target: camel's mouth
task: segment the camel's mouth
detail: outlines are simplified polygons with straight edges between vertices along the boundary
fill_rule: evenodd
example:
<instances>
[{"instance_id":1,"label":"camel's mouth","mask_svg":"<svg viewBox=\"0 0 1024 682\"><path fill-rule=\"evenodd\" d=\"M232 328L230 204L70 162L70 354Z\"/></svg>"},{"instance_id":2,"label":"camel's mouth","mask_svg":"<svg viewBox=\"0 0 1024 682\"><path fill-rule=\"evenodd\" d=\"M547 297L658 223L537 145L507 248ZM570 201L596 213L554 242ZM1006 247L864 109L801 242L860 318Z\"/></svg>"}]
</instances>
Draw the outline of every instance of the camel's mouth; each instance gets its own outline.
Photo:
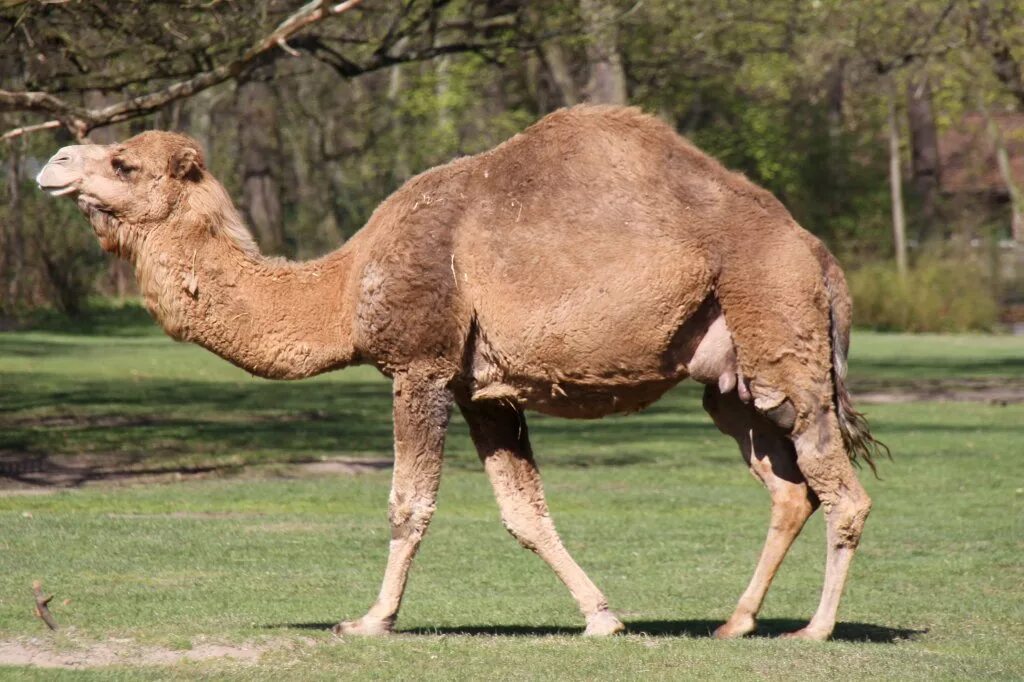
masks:
<instances>
[{"instance_id":1,"label":"camel's mouth","mask_svg":"<svg viewBox=\"0 0 1024 682\"><path fill-rule=\"evenodd\" d=\"M47 187L40 185L41 190L42 189L52 196L57 197L65 196L77 192L78 190L74 185L70 184L59 187Z\"/></svg>"}]
</instances>

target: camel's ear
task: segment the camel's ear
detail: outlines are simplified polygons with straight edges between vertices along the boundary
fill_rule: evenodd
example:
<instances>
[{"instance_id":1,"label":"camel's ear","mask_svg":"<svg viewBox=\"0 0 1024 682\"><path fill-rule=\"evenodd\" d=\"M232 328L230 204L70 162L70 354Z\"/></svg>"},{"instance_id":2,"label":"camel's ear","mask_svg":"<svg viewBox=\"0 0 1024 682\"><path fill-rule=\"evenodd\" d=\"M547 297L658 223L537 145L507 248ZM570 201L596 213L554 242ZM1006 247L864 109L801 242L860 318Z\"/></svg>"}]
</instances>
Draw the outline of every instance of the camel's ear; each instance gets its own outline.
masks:
<instances>
[{"instance_id":1,"label":"camel's ear","mask_svg":"<svg viewBox=\"0 0 1024 682\"><path fill-rule=\"evenodd\" d=\"M197 149L193 147L183 147L173 153L169 165L169 172L172 177L180 179L186 179L196 181L202 178L202 172L204 168L204 160L201 152Z\"/></svg>"}]
</instances>

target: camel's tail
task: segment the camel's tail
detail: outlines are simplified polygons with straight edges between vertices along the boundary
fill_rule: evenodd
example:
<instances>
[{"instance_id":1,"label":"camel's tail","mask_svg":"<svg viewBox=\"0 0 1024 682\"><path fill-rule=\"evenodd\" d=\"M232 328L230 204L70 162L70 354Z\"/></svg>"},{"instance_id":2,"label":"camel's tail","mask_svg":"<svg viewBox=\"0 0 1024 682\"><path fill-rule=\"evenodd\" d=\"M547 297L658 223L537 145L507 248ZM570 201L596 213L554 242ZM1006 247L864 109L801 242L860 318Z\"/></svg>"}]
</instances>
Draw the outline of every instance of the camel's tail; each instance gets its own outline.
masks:
<instances>
[{"instance_id":1,"label":"camel's tail","mask_svg":"<svg viewBox=\"0 0 1024 682\"><path fill-rule=\"evenodd\" d=\"M826 249L822 248L822 263L826 287L829 298L832 357L832 370L835 407L841 434L847 453L853 462L865 461L877 478L875 458L882 453L892 458L887 446L873 437L866 417L853 407L851 397L845 383L847 368L847 357L849 349L852 305L845 277L836 260Z\"/></svg>"}]
</instances>

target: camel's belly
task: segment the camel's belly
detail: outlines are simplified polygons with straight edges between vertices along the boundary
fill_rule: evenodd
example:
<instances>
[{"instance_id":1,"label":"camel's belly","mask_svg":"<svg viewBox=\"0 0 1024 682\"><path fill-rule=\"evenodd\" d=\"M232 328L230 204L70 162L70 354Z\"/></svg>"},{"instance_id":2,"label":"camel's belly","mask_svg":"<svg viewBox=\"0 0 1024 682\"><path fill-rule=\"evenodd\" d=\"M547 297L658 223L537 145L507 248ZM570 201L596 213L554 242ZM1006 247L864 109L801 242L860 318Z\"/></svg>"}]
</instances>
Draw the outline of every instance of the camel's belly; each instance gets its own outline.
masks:
<instances>
[{"instance_id":1,"label":"camel's belly","mask_svg":"<svg viewBox=\"0 0 1024 682\"><path fill-rule=\"evenodd\" d=\"M629 413L641 410L656 401L670 388L684 378L685 373L676 377L617 386L606 385L600 386L570 383L555 383L540 381L520 381L505 383L494 383L478 388L473 395L473 400L494 400L511 402L523 408L562 418L593 419L617 413Z\"/></svg>"},{"instance_id":2,"label":"camel's belly","mask_svg":"<svg viewBox=\"0 0 1024 682\"><path fill-rule=\"evenodd\" d=\"M631 355L622 354L613 361L601 364L587 361L587 352L578 351L579 359L568 366L550 363L551 353L531 353L521 345L514 347L517 354L512 355L489 340L486 333L478 327L474 332L470 366L466 367L473 401L490 400L510 403L551 415L570 418L597 418L612 414L639 411L657 400L670 388L689 376L703 383L716 384L724 394L736 387L737 370L734 346L727 326L714 297L710 297L669 335Z\"/></svg>"}]
</instances>

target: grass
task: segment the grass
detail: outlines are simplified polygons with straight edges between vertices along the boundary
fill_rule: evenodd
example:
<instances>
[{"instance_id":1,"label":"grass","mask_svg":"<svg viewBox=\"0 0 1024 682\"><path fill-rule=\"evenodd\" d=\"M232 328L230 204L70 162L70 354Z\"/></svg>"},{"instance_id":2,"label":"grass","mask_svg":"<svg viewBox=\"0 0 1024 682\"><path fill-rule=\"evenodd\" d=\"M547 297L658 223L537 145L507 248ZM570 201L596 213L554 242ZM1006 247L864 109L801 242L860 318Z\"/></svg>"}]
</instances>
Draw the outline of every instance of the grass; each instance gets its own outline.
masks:
<instances>
[{"instance_id":1,"label":"grass","mask_svg":"<svg viewBox=\"0 0 1024 682\"><path fill-rule=\"evenodd\" d=\"M54 616L69 627L52 638L54 648L72 650L91 643L127 639L140 646L185 652L209 642L261 644L267 648L257 668L220 659L158 667L127 662L85 676L141 678L208 675L235 677L478 679L769 678L1018 679L1024 675L1024 564L1024 405L917 403L867 406L876 430L896 455L881 465L882 482L862 475L876 503L843 605L835 641L823 644L783 641L770 635L795 628L814 611L821 586L824 530L821 515L814 516L783 567L763 611L763 637L720 643L705 635L729 614L752 571L768 520L767 496L743 470L734 444L709 426L694 387L682 386L643 414L584 423L533 417L532 432L554 517L570 550L606 593L634 634L608 641L584 641L573 601L548 568L507 537L460 418L454 417L438 513L412 573L399 627L406 635L393 639L332 641L324 630L340 618L361 615L376 594L386 551L388 470L346 476L290 477L279 463L335 456L386 458L391 448L388 384L363 367L301 383L269 383L252 378L196 348L174 344L145 328L0 333L0 453L23 460L89 456L121 460L143 469L255 463L263 475L221 475L169 485L93 485L39 495L0 494L0 640L51 639L30 612L29 586L35 577L56 593ZM921 380L1024 379L1024 341L1007 337L862 335L854 336L853 379L890 385ZM0 675L28 675L28 668L7 668Z\"/></svg>"}]
</instances>

